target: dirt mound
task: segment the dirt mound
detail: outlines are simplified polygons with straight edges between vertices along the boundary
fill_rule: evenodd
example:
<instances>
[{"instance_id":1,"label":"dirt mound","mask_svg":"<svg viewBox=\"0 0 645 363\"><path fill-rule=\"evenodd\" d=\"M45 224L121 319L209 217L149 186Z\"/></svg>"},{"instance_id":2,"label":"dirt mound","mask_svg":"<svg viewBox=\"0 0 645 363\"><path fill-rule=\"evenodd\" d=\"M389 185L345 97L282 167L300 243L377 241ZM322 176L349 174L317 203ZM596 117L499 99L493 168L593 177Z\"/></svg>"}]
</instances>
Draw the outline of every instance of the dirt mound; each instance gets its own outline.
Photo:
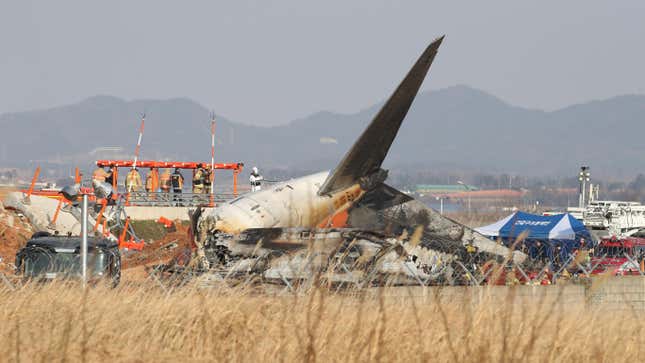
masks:
<instances>
[{"instance_id":1,"label":"dirt mound","mask_svg":"<svg viewBox=\"0 0 645 363\"><path fill-rule=\"evenodd\" d=\"M17 251L24 246L25 242L30 238L34 231L27 219L17 212L10 210L2 210L0 213L0 258L3 260L0 263L0 272L7 273L13 273L12 268Z\"/></svg>"},{"instance_id":2,"label":"dirt mound","mask_svg":"<svg viewBox=\"0 0 645 363\"><path fill-rule=\"evenodd\" d=\"M132 252L123 256L123 269L128 269L140 266L166 263L174 257L179 257L184 255L190 251L192 247L192 242L189 236L187 227L177 222L175 222L176 230L167 234L159 239L146 244L143 250L139 252Z\"/></svg>"}]
</instances>

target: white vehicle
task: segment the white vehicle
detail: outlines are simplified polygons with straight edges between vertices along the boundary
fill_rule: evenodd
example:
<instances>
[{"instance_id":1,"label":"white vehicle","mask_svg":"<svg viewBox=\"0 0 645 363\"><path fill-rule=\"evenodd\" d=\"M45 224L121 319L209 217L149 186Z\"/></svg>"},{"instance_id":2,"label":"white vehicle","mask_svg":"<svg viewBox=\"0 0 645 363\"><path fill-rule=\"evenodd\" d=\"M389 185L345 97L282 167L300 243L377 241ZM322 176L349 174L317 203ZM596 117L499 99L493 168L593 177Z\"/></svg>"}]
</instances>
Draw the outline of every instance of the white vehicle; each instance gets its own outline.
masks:
<instances>
[{"instance_id":1,"label":"white vehicle","mask_svg":"<svg viewBox=\"0 0 645 363\"><path fill-rule=\"evenodd\" d=\"M593 201L588 204L586 209L583 213L583 222L586 227L593 230L606 230L612 235L630 235L645 227L645 206L637 202L617 201Z\"/></svg>"}]
</instances>

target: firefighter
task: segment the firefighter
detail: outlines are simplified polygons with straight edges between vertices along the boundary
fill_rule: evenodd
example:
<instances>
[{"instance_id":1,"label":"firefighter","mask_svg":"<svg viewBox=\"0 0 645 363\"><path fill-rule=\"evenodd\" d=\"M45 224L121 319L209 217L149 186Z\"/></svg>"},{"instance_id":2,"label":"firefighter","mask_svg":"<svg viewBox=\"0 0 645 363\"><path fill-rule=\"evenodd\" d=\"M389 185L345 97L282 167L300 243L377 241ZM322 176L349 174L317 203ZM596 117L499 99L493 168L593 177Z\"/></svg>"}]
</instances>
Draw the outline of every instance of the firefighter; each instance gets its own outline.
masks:
<instances>
[{"instance_id":1,"label":"firefighter","mask_svg":"<svg viewBox=\"0 0 645 363\"><path fill-rule=\"evenodd\" d=\"M182 174L180 173L179 168L175 168L175 169L171 177L173 192L176 193L181 193L183 189L184 182L184 178Z\"/></svg>"},{"instance_id":2,"label":"firefighter","mask_svg":"<svg viewBox=\"0 0 645 363\"><path fill-rule=\"evenodd\" d=\"M182 174L180 173L179 168L176 168L171 176L172 187L174 196L173 199L178 202L182 199L180 195L182 192L184 184L184 178Z\"/></svg>"},{"instance_id":3,"label":"firefighter","mask_svg":"<svg viewBox=\"0 0 645 363\"><path fill-rule=\"evenodd\" d=\"M159 185L159 176L158 171L156 168L152 167L149 172L146 179L146 184L145 188L148 193L153 193L157 192Z\"/></svg>"},{"instance_id":4,"label":"firefighter","mask_svg":"<svg viewBox=\"0 0 645 363\"><path fill-rule=\"evenodd\" d=\"M204 181L204 191L205 195L210 193L213 180L213 170L210 168L204 168L204 176L205 174Z\"/></svg>"},{"instance_id":5,"label":"firefighter","mask_svg":"<svg viewBox=\"0 0 645 363\"><path fill-rule=\"evenodd\" d=\"M127 193L140 191L142 187L142 180L137 168L136 167L131 169L128 173L126 177L125 185Z\"/></svg>"},{"instance_id":6,"label":"firefighter","mask_svg":"<svg viewBox=\"0 0 645 363\"><path fill-rule=\"evenodd\" d=\"M251 191L253 192L261 190L261 182L264 180L262 175L260 175L257 167L253 167L249 179L251 186Z\"/></svg>"},{"instance_id":7,"label":"firefighter","mask_svg":"<svg viewBox=\"0 0 645 363\"><path fill-rule=\"evenodd\" d=\"M160 177L160 185L161 191L165 193L169 193L172 187L170 170L169 169L165 169L163 173Z\"/></svg>"},{"instance_id":8,"label":"firefighter","mask_svg":"<svg viewBox=\"0 0 645 363\"><path fill-rule=\"evenodd\" d=\"M111 174L107 171L107 167L104 168L98 167L93 171L92 178L92 179L98 181L102 182L106 182L106 177L107 179L110 175Z\"/></svg>"},{"instance_id":9,"label":"firefighter","mask_svg":"<svg viewBox=\"0 0 645 363\"><path fill-rule=\"evenodd\" d=\"M195 194L202 194L204 190L205 179L206 173L204 169L204 165L200 163L198 167L193 175L192 186L194 195Z\"/></svg>"},{"instance_id":10,"label":"firefighter","mask_svg":"<svg viewBox=\"0 0 645 363\"><path fill-rule=\"evenodd\" d=\"M105 177L105 182L111 185L114 185L114 169L112 168L109 169L109 171L107 171L107 166L105 169L107 172L106 179Z\"/></svg>"},{"instance_id":11,"label":"firefighter","mask_svg":"<svg viewBox=\"0 0 645 363\"><path fill-rule=\"evenodd\" d=\"M478 250L477 247L470 242L466 245L466 251L470 254L476 254Z\"/></svg>"}]
</instances>

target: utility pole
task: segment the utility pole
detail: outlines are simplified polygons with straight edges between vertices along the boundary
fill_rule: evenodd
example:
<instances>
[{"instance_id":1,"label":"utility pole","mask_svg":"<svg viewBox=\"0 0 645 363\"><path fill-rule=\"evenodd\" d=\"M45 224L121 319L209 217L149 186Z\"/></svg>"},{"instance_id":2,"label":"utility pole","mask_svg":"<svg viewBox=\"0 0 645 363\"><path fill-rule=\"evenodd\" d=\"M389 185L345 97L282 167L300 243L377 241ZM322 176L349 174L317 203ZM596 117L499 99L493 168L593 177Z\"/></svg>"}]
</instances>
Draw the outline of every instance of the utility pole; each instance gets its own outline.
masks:
<instances>
[{"instance_id":1,"label":"utility pole","mask_svg":"<svg viewBox=\"0 0 645 363\"><path fill-rule=\"evenodd\" d=\"M590 180L590 167L586 166L581 166L578 179L580 184L579 189L579 208L585 208L587 203L587 196L586 194L587 184Z\"/></svg>"},{"instance_id":2,"label":"utility pole","mask_svg":"<svg viewBox=\"0 0 645 363\"><path fill-rule=\"evenodd\" d=\"M210 197L210 207L214 207L215 203L214 202L214 185L215 177L214 173L215 149L215 115L214 110L211 114L211 168L209 176L210 180L210 191L209 189Z\"/></svg>"},{"instance_id":3,"label":"utility pole","mask_svg":"<svg viewBox=\"0 0 645 363\"><path fill-rule=\"evenodd\" d=\"M87 284L87 265L88 243L88 195L85 193L82 194L81 231L82 240L81 243L81 266L82 284L82 288L85 289Z\"/></svg>"},{"instance_id":4,"label":"utility pole","mask_svg":"<svg viewBox=\"0 0 645 363\"><path fill-rule=\"evenodd\" d=\"M443 205L443 201L445 197L443 196L439 196L435 198L440 201L440 214L443 215L443 209L444 211Z\"/></svg>"},{"instance_id":5,"label":"utility pole","mask_svg":"<svg viewBox=\"0 0 645 363\"><path fill-rule=\"evenodd\" d=\"M471 212L471 197L470 192L471 190L469 186L462 181L458 179L457 183L463 186L466 190L468 194L468 213L470 216Z\"/></svg>"}]
</instances>

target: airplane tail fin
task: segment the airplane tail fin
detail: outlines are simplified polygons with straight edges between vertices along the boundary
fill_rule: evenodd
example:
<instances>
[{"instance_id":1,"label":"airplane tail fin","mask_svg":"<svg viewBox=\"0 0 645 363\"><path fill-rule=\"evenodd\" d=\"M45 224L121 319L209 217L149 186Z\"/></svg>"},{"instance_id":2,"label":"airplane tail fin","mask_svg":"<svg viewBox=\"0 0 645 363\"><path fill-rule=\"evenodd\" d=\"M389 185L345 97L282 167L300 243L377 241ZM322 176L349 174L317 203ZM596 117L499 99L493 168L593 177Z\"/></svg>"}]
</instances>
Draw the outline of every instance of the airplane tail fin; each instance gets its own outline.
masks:
<instances>
[{"instance_id":1,"label":"airplane tail fin","mask_svg":"<svg viewBox=\"0 0 645 363\"><path fill-rule=\"evenodd\" d=\"M378 172L413 101L431 65L444 38L444 35L431 43L421 55L400 84L342 160L338 166L332 171L318 192L320 195L329 193L356 184L361 178L366 177Z\"/></svg>"}]
</instances>

